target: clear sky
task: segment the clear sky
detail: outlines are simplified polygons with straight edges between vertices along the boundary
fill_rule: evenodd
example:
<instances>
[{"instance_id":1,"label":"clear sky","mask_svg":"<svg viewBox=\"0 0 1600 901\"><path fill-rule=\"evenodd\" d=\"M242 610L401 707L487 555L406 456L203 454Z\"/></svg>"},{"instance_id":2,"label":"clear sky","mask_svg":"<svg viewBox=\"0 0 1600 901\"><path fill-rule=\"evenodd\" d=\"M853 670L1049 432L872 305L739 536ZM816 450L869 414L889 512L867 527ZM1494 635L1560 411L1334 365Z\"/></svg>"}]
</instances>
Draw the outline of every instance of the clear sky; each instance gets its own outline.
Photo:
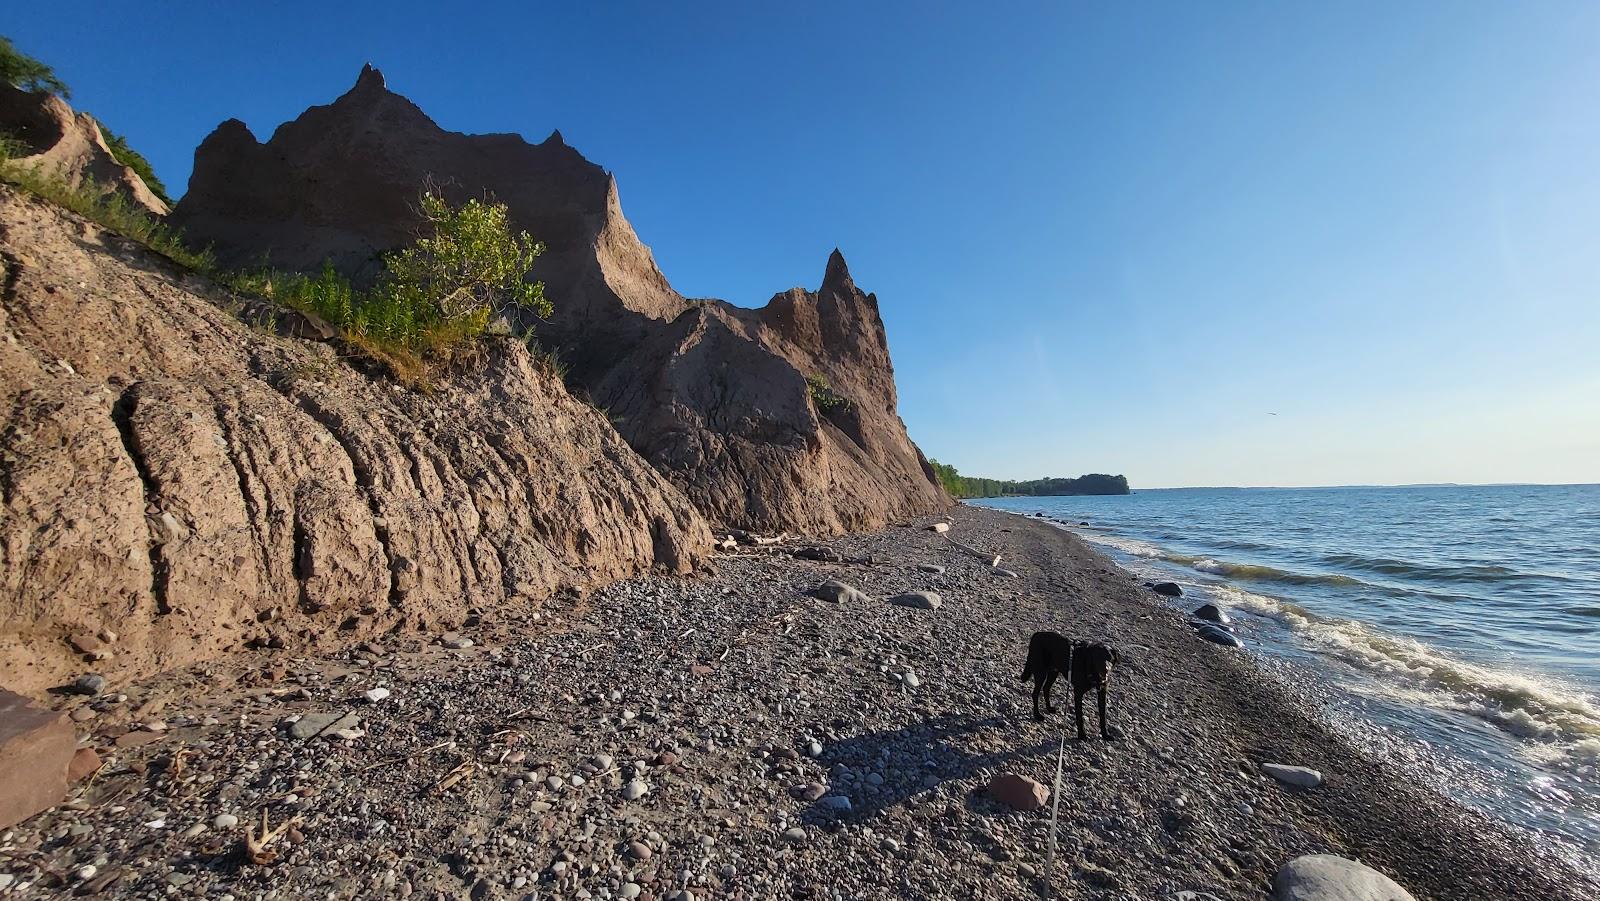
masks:
<instances>
[{"instance_id":1,"label":"clear sky","mask_svg":"<svg viewBox=\"0 0 1600 901\"><path fill-rule=\"evenodd\" d=\"M817 286L830 249L841 247L859 284L879 295L896 367L902 414L923 451L970 474L1010 478L1124 472L1135 486L1600 480L1600 2L1450 3L565 3L561 4L31 3L7 10L0 31L53 66L74 90L74 103L128 136L176 194L186 185L193 147L223 118L240 117L263 139L280 123L345 91L367 60L447 129L518 132L538 141L552 130L618 176L625 212L679 291L755 306L791 285Z\"/></svg>"}]
</instances>

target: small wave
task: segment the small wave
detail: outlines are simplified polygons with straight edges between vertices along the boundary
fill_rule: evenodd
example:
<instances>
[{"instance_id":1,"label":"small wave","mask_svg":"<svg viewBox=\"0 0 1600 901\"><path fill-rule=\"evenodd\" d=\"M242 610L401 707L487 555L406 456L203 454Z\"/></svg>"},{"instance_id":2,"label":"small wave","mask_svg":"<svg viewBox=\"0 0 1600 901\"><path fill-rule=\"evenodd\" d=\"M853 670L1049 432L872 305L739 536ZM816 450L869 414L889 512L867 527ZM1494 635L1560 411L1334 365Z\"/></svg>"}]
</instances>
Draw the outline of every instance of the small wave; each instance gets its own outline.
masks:
<instances>
[{"instance_id":1,"label":"small wave","mask_svg":"<svg viewBox=\"0 0 1600 901\"><path fill-rule=\"evenodd\" d=\"M1271 581L1294 585L1318 585L1365 586L1358 578L1340 574L1312 574L1289 571L1263 565L1224 562L1212 558L1187 555L1171 551L1143 541L1108 535L1082 536L1094 543L1113 548L1129 555L1147 559L1160 560L1189 567L1197 571L1227 578L1250 581Z\"/></svg>"},{"instance_id":2,"label":"small wave","mask_svg":"<svg viewBox=\"0 0 1600 901\"><path fill-rule=\"evenodd\" d=\"M1228 563L1207 558L1193 562L1192 567L1199 571L1241 580L1274 581L1298 585L1324 584L1333 585L1363 585L1361 581L1352 577L1338 574L1310 574L1281 570L1274 567L1261 565Z\"/></svg>"},{"instance_id":3,"label":"small wave","mask_svg":"<svg viewBox=\"0 0 1600 901\"><path fill-rule=\"evenodd\" d=\"M1593 762L1600 749L1600 700L1538 676L1500 670L1463 661L1414 639L1382 633L1358 621L1321 617L1293 603L1227 586L1217 586L1212 590L1233 607L1280 621L1314 650L1380 677L1380 684L1397 700L1466 713L1485 721L1518 738L1536 742L1572 762Z\"/></svg>"},{"instance_id":4,"label":"small wave","mask_svg":"<svg viewBox=\"0 0 1600 901\"><path fill-rule=\"evenodd\" d=\"M1418 562L1378 557L1366 557L1353 554L1337 553L1326 555L1323 559L1329 563L1362 571L1409 578L1424 579L1445 582L1494 583L1522 579L1548 578L1539 574L1522 572L1506 566L1491 564L1466 564L1451 566L1430 565Z\"/></svg>"},{"instance_id":5,"label":"small wave","mask_svg":"<svg viewBox=\"0 0 1600 901\"><path fill-rule=\"evenodd\" d=\"M1561 608L1561 612L1576 616L1588 618L1600 618L1600 606L1576 606L1572 607Z\"/></svg>"}]
</instances>

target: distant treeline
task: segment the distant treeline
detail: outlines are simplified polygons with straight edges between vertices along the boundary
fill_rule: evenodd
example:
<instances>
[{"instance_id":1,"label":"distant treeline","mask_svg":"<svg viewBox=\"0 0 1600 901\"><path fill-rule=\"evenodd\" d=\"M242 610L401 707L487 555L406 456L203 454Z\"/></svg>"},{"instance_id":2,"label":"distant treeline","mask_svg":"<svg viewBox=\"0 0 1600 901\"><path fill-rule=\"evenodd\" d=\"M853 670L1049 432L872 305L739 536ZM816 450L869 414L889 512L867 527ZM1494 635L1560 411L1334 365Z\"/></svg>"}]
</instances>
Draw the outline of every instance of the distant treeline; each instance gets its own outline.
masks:
<instances>
[{"instance_id":1,"label":"distant treeline","mask_svg":"<svg viewBox=\"0 0 1600 901\"><path fill-rule=\"evenodd\" d=\"M944 489L954 498L978 498L1010 495L1031 496L1092 495L1125 495L1131 493L1126 479L1123 475L1089 474L1074 478L1057 477L1023 481L1010 481L960 475L954 466L930 460Z\"/></svg>"}]
</instances>

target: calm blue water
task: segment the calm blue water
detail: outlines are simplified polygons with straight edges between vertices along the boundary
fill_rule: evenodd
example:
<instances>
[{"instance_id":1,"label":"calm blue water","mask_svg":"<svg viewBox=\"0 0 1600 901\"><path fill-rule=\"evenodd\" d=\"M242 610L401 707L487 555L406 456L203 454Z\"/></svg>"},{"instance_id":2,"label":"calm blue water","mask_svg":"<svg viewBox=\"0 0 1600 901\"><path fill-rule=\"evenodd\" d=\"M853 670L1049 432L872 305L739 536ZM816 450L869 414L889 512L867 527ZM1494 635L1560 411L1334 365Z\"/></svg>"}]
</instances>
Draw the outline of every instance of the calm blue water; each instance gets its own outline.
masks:
<instances>
[{"instance_id":1,"label":"calm blue water","mask_svg":"<svg viewBox=\"0 0 1600 901\"><path fill-rule=\"evenodd\" d=\"M1370 745L1424 769L1448 793L1513 824L1541 831L1591 868L1600 852L1600 485L1301 489L1190 489L1142 491L1123 497L1002 498L973 502L1019 513L1043 512L1142 575L1179 581L1186 610L1208 601L1232 608L1251 652L1288 663L1333 687L1334 714Z\"/></svg>"}]
</instances>

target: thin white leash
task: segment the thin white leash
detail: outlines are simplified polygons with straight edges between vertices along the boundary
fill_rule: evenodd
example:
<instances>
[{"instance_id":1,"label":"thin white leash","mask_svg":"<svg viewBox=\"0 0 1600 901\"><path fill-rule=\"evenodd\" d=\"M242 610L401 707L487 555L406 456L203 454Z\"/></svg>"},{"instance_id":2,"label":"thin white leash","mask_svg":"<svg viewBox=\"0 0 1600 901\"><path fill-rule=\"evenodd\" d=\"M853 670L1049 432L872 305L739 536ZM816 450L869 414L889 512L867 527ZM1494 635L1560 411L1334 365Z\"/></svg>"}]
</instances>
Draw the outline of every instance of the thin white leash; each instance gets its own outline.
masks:
<instances>
[{"instance_id":1,"label":"thin white leash","mask_svg":"<svg viewBox=\"0 0 1600 901\"><path fill-rule=\"evenodd\" d=\"M1050 819L1050 831L1044 876L1046 898L1053 892L1054 860L1056 853L1058 832L1057 827L1062 785L1066 731L1062 730L1053 790L1052 807Z\"/></svg>"}]
</instances>

